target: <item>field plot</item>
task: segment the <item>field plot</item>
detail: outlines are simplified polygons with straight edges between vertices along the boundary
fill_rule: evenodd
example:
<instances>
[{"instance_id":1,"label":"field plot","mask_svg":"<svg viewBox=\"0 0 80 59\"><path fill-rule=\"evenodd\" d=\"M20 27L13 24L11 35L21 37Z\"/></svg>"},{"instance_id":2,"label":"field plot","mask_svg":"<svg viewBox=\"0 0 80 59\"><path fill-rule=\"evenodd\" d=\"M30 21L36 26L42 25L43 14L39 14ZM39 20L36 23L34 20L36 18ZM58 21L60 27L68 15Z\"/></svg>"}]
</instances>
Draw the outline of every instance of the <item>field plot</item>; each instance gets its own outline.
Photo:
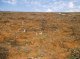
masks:
<instances>
[{"instance_id":1,"label":"field plot","mask_svg":"<svg viewBox=\"0 0 80 59\"><path fill-rule=\"evenodd\" d=\"M30 13L14 12L0 12L0 59L80 59L80 13Z\"/></svg>"}]
</instances>

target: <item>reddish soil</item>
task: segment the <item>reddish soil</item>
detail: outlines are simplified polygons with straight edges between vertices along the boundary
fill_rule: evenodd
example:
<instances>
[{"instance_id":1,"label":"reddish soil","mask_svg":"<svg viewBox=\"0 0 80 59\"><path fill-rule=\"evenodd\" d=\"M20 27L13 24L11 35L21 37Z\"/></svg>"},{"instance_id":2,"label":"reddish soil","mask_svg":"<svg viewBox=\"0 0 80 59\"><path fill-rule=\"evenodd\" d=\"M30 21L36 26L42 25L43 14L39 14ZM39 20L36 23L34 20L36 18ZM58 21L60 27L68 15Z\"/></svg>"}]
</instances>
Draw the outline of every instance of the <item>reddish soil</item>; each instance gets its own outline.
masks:
<instances>
[{"instance_id":1,"label":"reddish soil","mask_svg":"<svg viewBox=\"0 0 80 59\"><path fill-rule=\"evenodd\" d=\"M18 12L20 13L16 12L0 12L0 59L80 59L80 13L26 13Z\"/></svg>"}]
</instances>

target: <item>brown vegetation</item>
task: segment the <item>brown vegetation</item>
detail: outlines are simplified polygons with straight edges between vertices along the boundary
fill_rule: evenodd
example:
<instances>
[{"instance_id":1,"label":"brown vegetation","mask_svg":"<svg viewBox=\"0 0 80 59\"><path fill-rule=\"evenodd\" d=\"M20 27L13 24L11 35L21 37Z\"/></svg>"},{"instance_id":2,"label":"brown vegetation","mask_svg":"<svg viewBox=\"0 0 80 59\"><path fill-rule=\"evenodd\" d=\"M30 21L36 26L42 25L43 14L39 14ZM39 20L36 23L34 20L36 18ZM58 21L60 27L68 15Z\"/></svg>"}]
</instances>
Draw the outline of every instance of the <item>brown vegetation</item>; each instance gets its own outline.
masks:
<instances>
[{"instance_id":1,"label":"brown vegetation","mask_svg":"<svg viewBox=\"0 0 80 59\"><path fill-rule=\"evenodd\" d=\"M0 59L80 59L80 13L25 13L9 12L0 12Z\"/></svg>"}]
</instances>

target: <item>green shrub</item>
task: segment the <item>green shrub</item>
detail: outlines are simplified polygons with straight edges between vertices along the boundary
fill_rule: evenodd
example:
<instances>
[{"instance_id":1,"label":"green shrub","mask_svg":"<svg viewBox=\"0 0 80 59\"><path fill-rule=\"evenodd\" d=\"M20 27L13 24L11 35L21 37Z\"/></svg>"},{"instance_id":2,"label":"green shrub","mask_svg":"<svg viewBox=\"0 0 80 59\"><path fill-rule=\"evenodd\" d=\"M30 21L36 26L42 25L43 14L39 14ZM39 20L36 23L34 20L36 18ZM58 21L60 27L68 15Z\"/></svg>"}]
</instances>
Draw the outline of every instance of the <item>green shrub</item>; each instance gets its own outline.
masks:
<instances>
[{"instance_id":1,"label":"green shrub","mask_svg":"<svg viewBox=\"0 0 80 59\"><path fill-rule=\"evenodd\" d=\"M80 48L74 48L76 49L72 49L71 52L69 59L80 59Z\"/></svg>"}]
</instances>

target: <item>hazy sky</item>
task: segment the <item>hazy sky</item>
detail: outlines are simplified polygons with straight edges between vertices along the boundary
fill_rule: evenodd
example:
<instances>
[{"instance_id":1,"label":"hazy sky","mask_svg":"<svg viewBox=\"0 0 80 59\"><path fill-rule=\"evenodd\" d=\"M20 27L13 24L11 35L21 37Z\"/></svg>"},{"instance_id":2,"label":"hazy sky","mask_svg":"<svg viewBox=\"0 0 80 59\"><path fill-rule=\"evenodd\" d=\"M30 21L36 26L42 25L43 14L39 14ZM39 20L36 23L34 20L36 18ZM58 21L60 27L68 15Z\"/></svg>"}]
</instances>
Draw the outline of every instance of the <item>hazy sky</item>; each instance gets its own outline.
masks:
<instances>
[{"instance_id":1,"label":"hazy sky","mask_svg":"<svg viewBox=\"0 0 80 59\"><path fill-rule=\"evenodd\" d=\"M80 12L80 0L0 0L0 11L17 11L30 12Z\"/></svg>"}]
</instances>

